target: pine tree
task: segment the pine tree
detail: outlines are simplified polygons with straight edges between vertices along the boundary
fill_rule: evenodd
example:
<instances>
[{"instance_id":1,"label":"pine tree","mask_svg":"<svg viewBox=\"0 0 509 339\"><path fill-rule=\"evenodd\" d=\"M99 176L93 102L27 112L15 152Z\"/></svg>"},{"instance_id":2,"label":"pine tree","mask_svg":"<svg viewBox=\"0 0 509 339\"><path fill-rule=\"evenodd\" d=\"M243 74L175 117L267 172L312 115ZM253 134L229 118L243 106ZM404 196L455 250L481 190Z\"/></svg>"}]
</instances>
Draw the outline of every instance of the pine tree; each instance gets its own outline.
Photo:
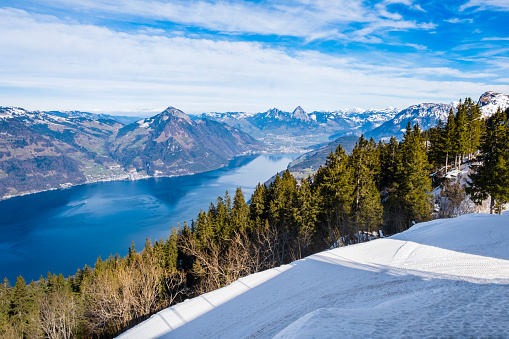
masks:
<instances>
[{"instance_id":1,"label":"pine tree","mask_svg":"<svg viewBox=\"0 0 509 339\"><path fill-rule=\"evenodd\" d=\"M481 137L484 126L484 121L482 120L482 116L479 105L473 102L471 98L467 98L464 104L466 107L466 113L468 125L468 149L469 159L479 149Z\"/></svg>"},{"instance_id":2,"label":"pine tree","mask_svg":"<svg viewBox=\"0 0 509 339\"><path fill-rule=\"evenodd\" d=\"M249 206L250 214L250 219L254 222L254 227L259 228L264 227L267 216L267 189L265 185L259 183L256 187L253 193L251 198L251 202Z\"/></svg>"},{"instance_id":3,"label":"pine tree","mask_svg":"<svg viewBox=\"0 0 509 339\"><path fill-rule=\"evenodd\" d=\"M380 170L379 153L373 140L368 141L361 135L350 156L348 165L351 169L352 177L354 184L352 214L351 218L354 223L356 232L363 231L377 231L382 221L382 208L380 198L380 194L377 188L377 180Z\"/></svg>"},{"instance_id":4,"label":"pine tree","mask_svg":"<svg viewBox=\"0 0 509 339\"><path fill-rule=\"evenodd\" d=\"M245 230L250 228L249 213L249 207L245 201L244 195L241 188L237 187L235 195L233 201L233 205L231 213L231 218L232 228L234 231L241 230Z\"/></svg>"},{"instance_id":5,"label":"pine tree","mask_svg":"<svg viewBox=\"0 0 509 339\"><path fill-rule=\"evenodd\" d=\"M507 117L509 110L505 112L499 109L497 113L488 120L486 124L486 130L482 137L480 149L481 154L477 157L478 165L471 166L474 172L470 176L469 186L466 190L476 204L480 204L490 196L490 214L496 209L501 213L503 204L509 201L509 122Z\"/></svg>"},{"instance_id":6,"label":"pine tree","mask_svg":"<svg viewBox=\"0 0 509 339\"><path fill-rule=\"evenodd\" d=\"M446 172L448 171L449 158L456 150L456 144L455 140L456 136L456 126L455 117L452 109L451 109L448 116L448 119L442 134L441 142L443 146L443 150L445 154L445 158Z\"/></svg>"},{"instance_id":7,"label":"pine tree","mask_svg":"<svg viewBox=\"0 0 509 339\"><path fill-rule=\"evenodd\" d=\"M397 155L399 151L399 143L395 137L391 137L390 141L386 144L381 142L379 143L380 161L380 168L379 191L391 189L394 185L396 180L397 162Z\"/></svg>"},{"instance_id":8,"label":"pine tree","mask_svg":"<svg viewBox=\"0 0 509 339\"><path fill-rule=\"evenodd\" d=\"M443 136L445 125L440 118L436 126L431 128L428 130L429 138L429 142L430 144L428 152L428 157L430 162L435 168L439 168L445 161L445 156L442 134Z\"/></svg>"},{"instance_id":9,"label":"pine tree","mask_svg":"<svg viewBox=\"0 0 509 339\"><path fill-rule=\"evenodd\" d=\"M424 143L419 127L416 124L412 130L410 123L409 123L398 153L398 167L396 179L395 191L390 197L387 205L386 222L387 231L391 233L399 232L407 229L415 222L429 221L431 217L431 195L427 192L431 192L431 180L429 174L430 165L428 161Z\"/></svg>"},{"instance_id":10,"label":"pine tree","mask_svg":"<svg viewBox=\"0 0 509 339\"><path fill-rule=\"evenodd\" d=\"M312 248L312 244L316 229L318 214L318 203L316 195L312 191L309 180L302 179L298 188L296 205L294 209L294 218L296 222L297 230L297 235L295 241L295 245L298 259L302 257L313 253Z\"/></svg>"},{"instance_id":11,"label":"pine tree","mask_svg":"<svg viewBox=\"0 0 509 339\"><path fill-rule=\"evenodd\" d=\"M315 176L312 188L319 197L320 211L320 226L319 233L324 243L329 246L335 245L337 240L354 232L350 228L351 222L350 218L353 199L354 184L352 174L348 165L348 156L340 144L337 149L328 156L324 167L320 167Z\"/></svg>"},{"instance_id":12,"label":"pine tree","mask_svg":"<svg viewBox=\"0 0 509 339\"><path fill-rule=\"evenodd\" d=\"M457 113L455 117L455 123L456 127L454 140L455 144L454 148L456 157L455 164L457 168L462 161L464 156L468 153L469 147L469 136L468 132L467 119L467 105L460 102L457 108Z\"/></svg>"}]
</instances>

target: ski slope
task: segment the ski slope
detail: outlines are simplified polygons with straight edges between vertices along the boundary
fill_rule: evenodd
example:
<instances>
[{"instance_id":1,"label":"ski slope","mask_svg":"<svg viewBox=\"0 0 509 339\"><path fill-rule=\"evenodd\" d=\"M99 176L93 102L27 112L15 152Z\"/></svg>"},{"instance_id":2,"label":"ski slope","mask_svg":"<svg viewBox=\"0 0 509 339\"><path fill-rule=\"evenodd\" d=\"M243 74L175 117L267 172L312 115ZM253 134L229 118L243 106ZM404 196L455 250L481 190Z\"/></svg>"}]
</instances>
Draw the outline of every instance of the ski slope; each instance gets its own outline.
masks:
<instances>
[{"instance_id":1,"label":"ski slope","mask_svg":"<svg viewBox=\"0 0 509 339\"><path fill-rule=\"evenodd\" d=\"M293 263L245 277L226 287L176 305L162 311L119 337L124 338L243 338L250 337L302 338L373 337L382 338L411 337L509 337L509 212L503 215L471 214L452 219L443 219L415 225L406 231L391 237L319 253Z\"/></svg>"}]
</instances>

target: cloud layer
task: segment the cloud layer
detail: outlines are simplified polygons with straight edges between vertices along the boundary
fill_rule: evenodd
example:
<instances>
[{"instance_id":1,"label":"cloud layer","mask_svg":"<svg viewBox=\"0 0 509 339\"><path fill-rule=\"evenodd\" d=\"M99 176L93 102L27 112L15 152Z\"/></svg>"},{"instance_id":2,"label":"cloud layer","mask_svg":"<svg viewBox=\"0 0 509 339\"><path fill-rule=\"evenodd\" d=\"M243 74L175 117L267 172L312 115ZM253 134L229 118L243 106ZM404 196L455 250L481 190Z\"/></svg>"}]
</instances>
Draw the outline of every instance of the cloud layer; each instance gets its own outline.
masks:
<instances>
[{"instance_id":1,"label":"cloud layer","mask_svg":"<svg viewBox=\"0 0 509 339\"><path fill-rule=\"evenodd\" d=\"M403 106L426 101L447 102L468 96L476 96L489 89L509 93L509 86L499 71L509 64L502 50L489 61L481 45L470 58L482 63L482 67L463 69L453 58L460 51L446 54L429 46L400 39L398 34L411 30L433 35L438 26L425 16L420 19L405 19L401 13L424 13L425 9L409 0L386 0L368 8L361 2L341 0L333 3L322 0L274 1L269 4L250 2L211 2L203 1L171 2L128 0L117 1L49 0L49 5L74 8L74 19L64 18L51 12L6 8L0 8L0 94L0 104L21 106L31 109L74 109L129 113L156 112L171 104L191 113L210 111L238 111L259 112L275 106L289 110L300 104L307 110L324 109L330 110L355 106L381 108L389 106ZM503 35L484 38L491 43L504 41L507 37ZM448 25L468 24L464 18L456 20L450 19ZM111 16L119 20L117 26L100 23L111 21ZM361 42L359 50L347 47ZM387 38L388 32L396 32L395 37ZM299 39L293 48L291 37ZM269 39L252 38L267 34ZM157 25L152 20L162 20ZM138 25L125 24L135 21Z\"/></svg>"}]
</instances>

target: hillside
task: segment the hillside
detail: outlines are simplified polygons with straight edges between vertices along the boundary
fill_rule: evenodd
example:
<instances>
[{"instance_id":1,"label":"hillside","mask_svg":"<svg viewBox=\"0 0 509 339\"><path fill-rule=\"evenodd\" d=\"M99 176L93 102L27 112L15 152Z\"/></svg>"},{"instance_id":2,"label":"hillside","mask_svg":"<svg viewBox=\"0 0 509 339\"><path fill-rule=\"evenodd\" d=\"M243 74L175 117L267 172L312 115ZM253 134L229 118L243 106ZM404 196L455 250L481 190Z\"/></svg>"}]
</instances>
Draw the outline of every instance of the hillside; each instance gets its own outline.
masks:
<instances>
[{"instance_id":1,"label":"hillside","mask_svg":"<svg viewBox=\"0 0 509 339\"><path fill-rule=\"evenodd\" d=\"M220 338L269 337L283 338L376 337L380 338L409 337L508 337L509 333L507 304L509 300L509 213L501 215L471 214L452 219L445 219L417 224L406 231L391 237L322 252L293 263L245 277L226 287L176 305L162 311L119 337L123 338L199 338L203 337Z\"/></svg>"},{"instance_id":2,"label":"hillside","mask_svg":"<svg viewBox=\"0 0 509 339\"><path fill-rule=\"evenodd\" d=\"M116 120L107 115L102 115L80 112L52 112L28 111L21 108L7 107L0 107L0 199L23 194L93 182L124 179L136 179L152 176L169 176L198 173L215 169L227 165L229 160L236 156L260 151L264 146L252 137L228 125L205 119L193 121L184 113L174 108L170 108L151 118L125 125L118 121L130 121L125 117L120 117Z\"/></svg>"},{"instance_id":3,"label":"hillside","mask_svg":"<svg viewBox=\"0 0 509 339\"><path fill-rule=\"evenodd\" d=\"M113 157L125 168L146 173L151 176L183 175L206 171L224 166L234 157L238 155L253 153L263 149L262 144L247 134L225 124L206 119L194 121L183 112L173 107L170 107L158 115L128 125L119 130L115 138L110 144L110 151Z\"/></svg>"},{"instance_id":4,"label":"hillside","mask_svg":"<svg viewBox=\"0 0 509 339\"><path fill-rule=\"evenodd\" d=\"M325 164L326 160L330 153L335 151L339 144L340 144L347 153L350 153L358 140L358 136L352 135L346 135L339 138L316 150L305 153L300 156L289 164L288 168L295 177L304 178L317 171L319 167Z\"/></svg>"}]
</instances>

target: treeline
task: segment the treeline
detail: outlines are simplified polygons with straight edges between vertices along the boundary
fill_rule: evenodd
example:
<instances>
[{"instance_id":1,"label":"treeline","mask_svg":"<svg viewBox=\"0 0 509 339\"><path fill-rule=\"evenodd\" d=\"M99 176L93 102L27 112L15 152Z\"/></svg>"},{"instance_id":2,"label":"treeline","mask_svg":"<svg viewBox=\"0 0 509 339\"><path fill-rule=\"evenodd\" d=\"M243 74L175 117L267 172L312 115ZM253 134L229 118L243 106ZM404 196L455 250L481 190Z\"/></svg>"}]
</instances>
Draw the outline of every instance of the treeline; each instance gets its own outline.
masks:
<instances>
[{"instance_id":1,"label":"treeline","mask_svg":"<svg viewBox=\"0 0 509 339\"><path fill-rule=\"evenodd\" d=\"M297 181L288 170L267 186L258 184L248 204L240 187L232 197L227 193L212 203L207 211L201 211L196 219L180 228L172 230L168 238L152 242L148 239L142 252L137 252L133 242L126 257L112 256L106 260L98 259L93 269L88 267L79 270L75 276L66 279L52 274L28 285L20 276L12 288L6 280L0 286L0 335L4 337L110 337L145 319L155 312L178 302L227 285L243 276L287 263L325 249L365 241L382 231L388 235L406 230L414 223L431 220L433 208L432 187L444 183L437 179L432 183L430 172L445 166L453 159L458 167L462 159L478 155L472 187L473 196L482 199L486 194L493 194L499 205L508 200L507 186L500 188L501 182L485 181L494 174L509 181L505 160L509 159L507 112L499 112L485 124L479 115L474 119L468 118L477 107L468 99L458 107L456 116L452 111L447 123L422 133L417 125L408 125L402 142L392 138L387 142L376 143L361 136L349 156L340 146L328 156L326 163L313 176ZM461 148L457 135L473 129L472 124L480 125L479 135L466 137L471 148ZM468 119L462 121L463 110Z\"/></svg>"}]
</instances>

